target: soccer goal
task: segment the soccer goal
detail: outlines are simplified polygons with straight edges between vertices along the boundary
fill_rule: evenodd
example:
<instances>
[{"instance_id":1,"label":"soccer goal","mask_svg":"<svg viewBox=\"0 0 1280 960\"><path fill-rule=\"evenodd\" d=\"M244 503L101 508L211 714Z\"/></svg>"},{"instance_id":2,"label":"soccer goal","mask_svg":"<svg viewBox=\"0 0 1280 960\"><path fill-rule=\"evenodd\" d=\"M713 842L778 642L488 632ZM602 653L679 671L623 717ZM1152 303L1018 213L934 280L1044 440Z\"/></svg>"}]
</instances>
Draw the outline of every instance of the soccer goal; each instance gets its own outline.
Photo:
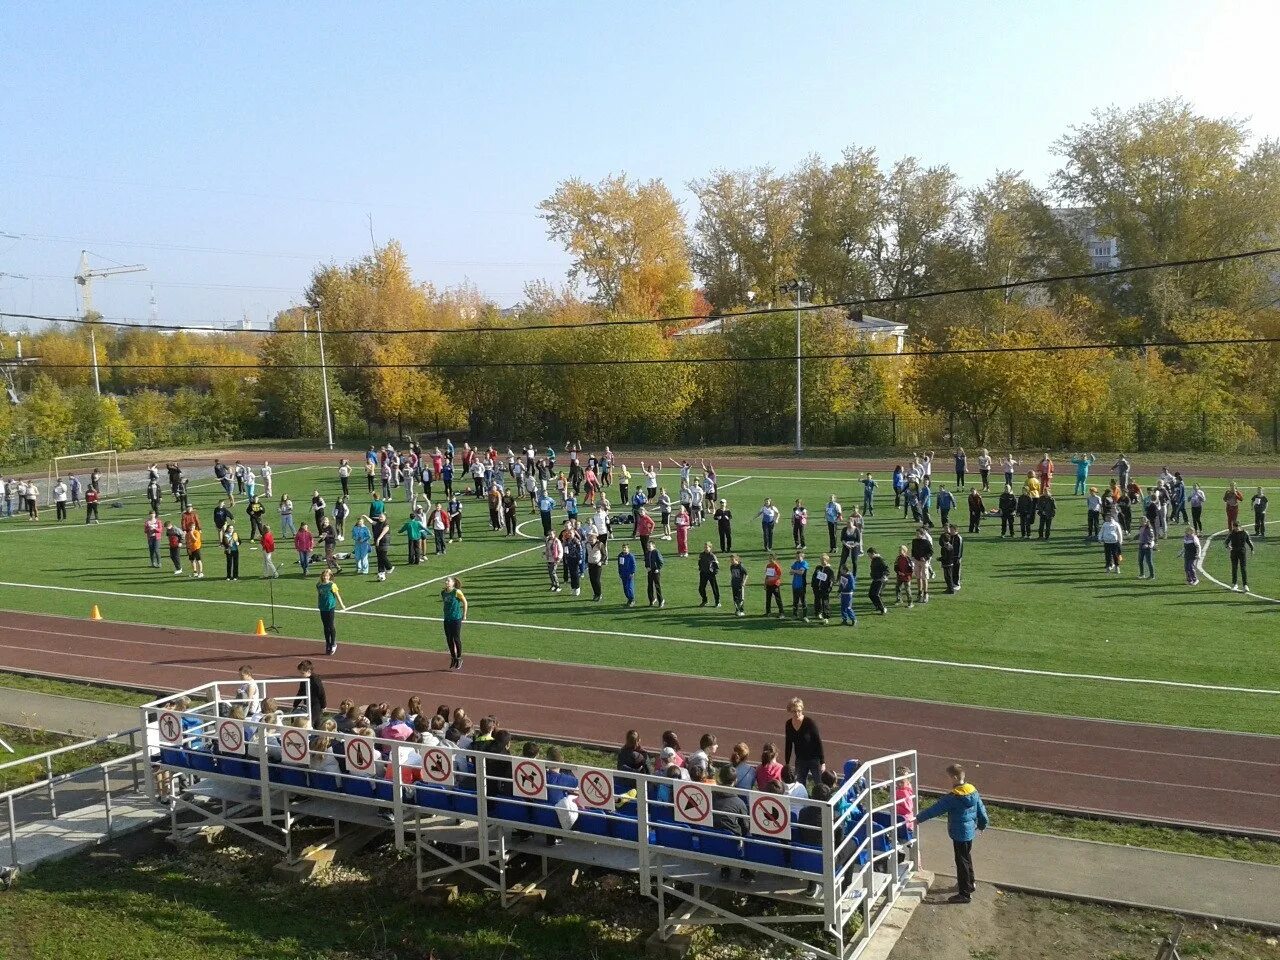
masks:
<instances>
[{"instance_id":1,"label":"soccer goal","mask_svg":"<svg viewBox=\"0 0 1280 960\"><path fill-rule=\"evenodd\" d=\"M56 457L51 459L44 494L46 505L53 503L53 488L58 478L66 479L73 474L81 481L81 498L90 485L90 478L94 469L99 470L99 491L102 498L121 495L121 485L117 450L111 449Z\"/></svg>"}]
</instances>

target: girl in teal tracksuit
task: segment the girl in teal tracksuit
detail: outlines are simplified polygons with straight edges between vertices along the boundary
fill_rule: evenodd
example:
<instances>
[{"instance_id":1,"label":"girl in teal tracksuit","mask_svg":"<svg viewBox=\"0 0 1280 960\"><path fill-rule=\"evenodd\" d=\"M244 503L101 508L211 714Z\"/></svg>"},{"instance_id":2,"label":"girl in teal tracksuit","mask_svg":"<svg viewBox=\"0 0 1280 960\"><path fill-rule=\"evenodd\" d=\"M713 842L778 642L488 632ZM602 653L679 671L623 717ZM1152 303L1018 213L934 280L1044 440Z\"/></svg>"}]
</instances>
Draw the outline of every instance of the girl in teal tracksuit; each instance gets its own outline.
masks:
<instances>
[{"instance_id":1,"label":"girl in teal tracksuit","mask_svg":"<svg viewBox=\"0 0 1280 960\"><path fill-rule=\"evenodd\" d=\"M953 843L958 885L956 894L951 898L951 902L968 903L976 887L971 853L973 841L978 831L986 830L989 820L982 800L975 787L967 783L964 767L953 763L946 771L953 781L951 792L944 795L918 817L918 824L946 813L948 834Z\"/></svg>"},{"instance_id":2,"label":"girl in teal tracksuit","mask_svg":"<svg viewBox=\"0 0 1280 960\"><path fill-rule=\"evenodd\" d=\"M352 530L353 553L356 564L356 572L365 574L369 573L369 557L371 550L371 532L368 518L362 515Z\"/></svg>"}]
</instances>

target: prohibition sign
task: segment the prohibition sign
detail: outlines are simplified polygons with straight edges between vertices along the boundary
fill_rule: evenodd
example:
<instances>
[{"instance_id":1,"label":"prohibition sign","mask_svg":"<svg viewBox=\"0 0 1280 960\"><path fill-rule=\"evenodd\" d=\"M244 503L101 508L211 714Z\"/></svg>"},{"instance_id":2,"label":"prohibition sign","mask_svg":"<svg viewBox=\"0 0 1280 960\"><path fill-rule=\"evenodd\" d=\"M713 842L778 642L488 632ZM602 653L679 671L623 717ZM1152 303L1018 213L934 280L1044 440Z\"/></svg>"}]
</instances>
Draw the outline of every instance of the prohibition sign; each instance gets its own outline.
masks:
<instances>
[{"instance_id":1,"label":"prohibition sign","mask_svg":"<svg viewBox=\"0 0 1280 960\"><path fill-rule=\"evenodd\" d=\"M525 799L547 799L547 793L545 775L541 765L534 761L525 759L516 763L513 770L513 781L515 793Z\"/></svg>"},{"instance_id":2,"label":"prohibition sign","mask_svg":"<svg viewBox=\"0 0 1280 960\"><path fill-rule=\"evenodd\" d=\"M281 747L283 758L290 763L299 764L306 764L309 752L309 746L307 736L298 729L286 729L281 738Z\"/></svg>"},{"instance_id":3,"label":"prohibition sign","mask_svg":"<svg viewBox=\"0 0 1280 960\"><path fill-rule=\"evenodd\" d=\"M181 744L181 721L177 714L171 711L164 711L159 715L158 726L161 742L171 745Z\"/></svg>"},{"instance_id":4,"label":"prohibition sign","mask_svg":"<svg viewBox=\"0 0 1280 960\"><path fill-rule=\"evenodd\" d=\"M674 795L674 815L676 820L694 826L705 826L710 824L712 811L710 789L704 785L685 781L677 786Z\"/></svg>"},{"instance_id":5,"label":"prohibition sign","mask_svg":"<svg viewBox=\"0 0 1280 960\"><path fill-rule=\"evenodd\" d=\"M220 752L226 754L238 754L243 755L246 751L243 728L239 720L231 719L224 719L219 722L218 729L218 741Z\"/></svg>"},{"instance_id":6,"label":"prohibition sign","mask_svg":"<svg viewBox=\"0 0 1280 960\"><path fill-rule=\"evenodd\" d=\"M345 755L349 771L361 774L370 773L374 768L376 753L371 738L359 737L347 741L345 749Z\"/></svg>"},{"instance_id":7,"label":"prohibition sign","mask_svg":"<svg viewBox=\"0 0 1280 960\"><path fill-rule=\"evenodd\" d=\"M422 769L424 778L433 784L449 786L454 786L454 772L452 758L448 752L437 747L431 747L424 751Z\"/></svg>"},{"instance_id":8,"label":"prohibition sign","mask_svg":"<svg viewBox=\"0 0 1280 960\"><path fill-rule=\"evenodd\" d=\"M752 834L760 835L771 838L789 839L791 830L790 811L789 805L771 794L756 796L752 801L750 810L751 816L750 830Z\"/></svg>"},{"instance_id":9,"label":"prohibition sign","mask_svg":"<svg viewBox=\"0 0 1280 960\"><path fill-rule=\"evenodd\" d=\"M590 770L583 774L579 786L579 806L596 809L612 809L614 799L612 782L609 776L597 770Z\"/></svg>"}]
</instances>

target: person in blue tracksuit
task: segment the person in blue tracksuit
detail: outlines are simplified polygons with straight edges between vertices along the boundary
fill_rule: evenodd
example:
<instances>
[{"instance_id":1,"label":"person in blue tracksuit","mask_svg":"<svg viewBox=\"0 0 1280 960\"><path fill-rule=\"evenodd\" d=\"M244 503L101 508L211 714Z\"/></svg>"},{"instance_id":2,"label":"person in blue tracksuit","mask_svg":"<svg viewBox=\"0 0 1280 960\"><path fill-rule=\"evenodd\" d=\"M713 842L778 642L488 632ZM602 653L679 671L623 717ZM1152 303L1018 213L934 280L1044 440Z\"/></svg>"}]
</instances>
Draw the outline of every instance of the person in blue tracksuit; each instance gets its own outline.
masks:
<instances>
[{"instance_id":1,"label":"person in blue tracksuit","mask_svg":"<svg viewBox=\"0 0 1280 960\"><path fill-rule=\"evenodd\" d=\"M945 769L953 783L952 789L919 815L917 822L921 823L946 813L948 836L952 839L957 877L957 892L949 901L956 903L969 903L976 887L972 856L972 844L977 832L985 830L989 822L987 812L978 791L967 782L964 768L958 764L952 764Z\"/></svg>"},{"instance_id":2,"label":"person in blue tracksuit","mask_svg":"<svg viewBox=\"0 0 1280 960\"><path fill-rule=\"evenodd\" d=\"M847 566L842 565L839 570L838 583L840 601L841 621L843 625L856 626L856 616L853 606L853 597L856 586L856 577Z\"/></svg>"},{"instance_id":3,"label":"person in blue tracksuit","mask_svg":"<svg viewBox=\"0 0 1280 960\"><path fill-rule=\"evenodd\" d=\"M624 544L617 559L618 571L621 580L623 592L626 598L626 606L630 607L634 605L635 598L634 581L636 570L636 563L635 556L630 552L629 545Z\"/></svg>"}]
</instances>

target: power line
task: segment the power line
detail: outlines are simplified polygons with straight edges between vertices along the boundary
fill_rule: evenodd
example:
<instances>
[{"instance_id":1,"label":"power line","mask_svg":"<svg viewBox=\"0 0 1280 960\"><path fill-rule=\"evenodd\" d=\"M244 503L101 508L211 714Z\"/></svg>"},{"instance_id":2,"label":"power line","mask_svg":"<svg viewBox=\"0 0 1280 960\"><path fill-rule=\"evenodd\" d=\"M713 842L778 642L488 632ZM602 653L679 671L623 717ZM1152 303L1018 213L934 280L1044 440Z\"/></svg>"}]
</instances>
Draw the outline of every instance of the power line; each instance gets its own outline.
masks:
<instances>
[{"instance_id":1,"label":"power line","mask_svg":"<svg viewBox=\"0 0 1280 960\"><path fill-rule=\"evenodd\" d=\"M1156 270L1217 264L1261 257L1280 253L1280 246L1242 252L1204 257L1144 264L1077 273L1045 276L1030 279L943 289L890 296L839 301L823 304L805 304L731 311L709 317L698 315L683 315L649 318L591 320L571 324L549 323L535 324L381 329L373 328L332 328L330 335L445 334L526 332L544 330L567 330L616 326L649 325L670 325L694 321L817 311L836 308L861 308L970 294L997 292L1035 286L1119 276ZM104 320L89 321L79 317L0 312L0 316L19 319L80 324L91 323L120 328L136 328L180 332L224 332L222 328L173 324L154 324L132 320ZM264 334L292 334L301 331L271 329L258 332Z\"/></svg>"},{"instance_id":2,"label":"power line","mask_svg":"<svg viewBox=\"0 0 1280 960\"><path fill-rule=\"evenodd\" d=\"M673 363L683 365L706 364L783 362L831 360L881 359L1017 353L1061 353L1110 350L1254 345L1280 343L1280 335L1240 338L1213 338L1189 340L1119 341L1065 344L922 349L905 351L865 351L846 353L796 354L778 354L759 356L735 356L621 359L470 361L459 362L339 363L288 363L264 365L259 363L201 363L190 366L191 370L251 370L261 372L284 370L371 370L383 369L456 370L541 367L564 368L614 366L642 366ZM175 364L147 364L99 362L99 368L130 370L175 369ZM48 364L36 362L24 366L25 370L63 370L92 369L93 363L68 363Z\"/></svg>"}]
</instances>

